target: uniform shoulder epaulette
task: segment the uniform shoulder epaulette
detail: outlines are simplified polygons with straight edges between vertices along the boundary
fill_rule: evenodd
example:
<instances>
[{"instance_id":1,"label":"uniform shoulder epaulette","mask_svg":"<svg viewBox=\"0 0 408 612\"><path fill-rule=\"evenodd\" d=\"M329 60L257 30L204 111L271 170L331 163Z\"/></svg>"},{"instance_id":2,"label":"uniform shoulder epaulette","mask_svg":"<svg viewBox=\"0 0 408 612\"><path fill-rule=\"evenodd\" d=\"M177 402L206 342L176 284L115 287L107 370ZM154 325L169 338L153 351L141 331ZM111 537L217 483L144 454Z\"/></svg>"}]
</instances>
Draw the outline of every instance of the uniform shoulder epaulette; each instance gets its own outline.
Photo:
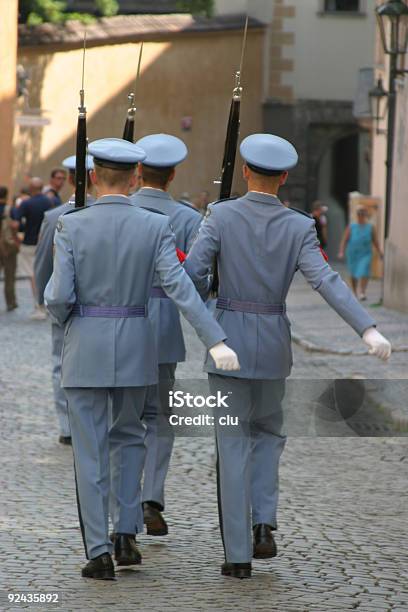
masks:
<instances>
[{"instance_id":1,"label":"uniform shoulder epaulette","mask_svg":"<svg viewBox=\"0 0 408 612\"><path fill-rule=\"evenodd\" d=\"M308 212L301 209L299 209L295 207L289 206L288 208L293 211L298 213L309 218L309 219L313 219L313 216L309 213Z\"/></svg>"},{"instance_id":2,"label":"uniform shoulder epaulette","mask_svg":"<svg viewBox=\"0 0 408 612\"><path fill-rule=\"evenodd\" d=\"M59 216L64 217L70 214L80 212L78 211L84 210L89 207L84 206L84 207L73 208L73 209L64 212ZM60 218L59 219L56 225L56 229L59 233L62 229L62 222Z\"/></svg>"},{"instance_id":3,"label":"uniform shoulder epaulette","mask_svg":"<svg viewBox=\"0 0 408 612\"><path fill-rule=\"evenodd\" d=\"M176 200L176 202L190 209L199 214L201 213L190 203L184 200Z\"/></svg>"},{"instance_id":4,"label":"uniform shoulder epaulette","mask_svg":"<svg viewBox=\"0 0 408 612\"><path fill-rule=\"evenodd\" d=\"M70 210L67 211L61 214L64 216L81 211L85 210L91 207L87 206L83 206L81 207L75 207Z\"/></svg>"},{"instance_id":5,"label":"uniform shoulder epaulette","mask_svg":"<svg viewBox=\"0 0 408 612\"><path fill-rule=\"evenodd\" d=\"M151 212L168 217L170 220L170 217L165 213L154 208L153 208L146 206L141 206L138 208L141 208L147 211ZM170 227L172 232L174 233L174 229L171 223L169 222Z\"/></svg>"},{"instance_id":6,"label":"uniform shoulder epaulette","mask_svg":"<svg viewBox=\"0 0 408 612\"><path fill-rule=\"evenodd\" d=\"M240 198L242 196L232 196L232 197L221 199L211 202L211 205L216 205L218 204L227 202L236 200Z\"/></svg>"},{"instance_id":7,"label":"uniform shoulder epaulette","mask_svg":"<svg viewBox=\"0 0 408 612\"><path fill-rule=\"evenodd\" d=\"M139 206L139 208L141 208L150 212L156 213L161 215L168 216L163 212L151 207L145 206Z\"/></svg>"}]
</instances>

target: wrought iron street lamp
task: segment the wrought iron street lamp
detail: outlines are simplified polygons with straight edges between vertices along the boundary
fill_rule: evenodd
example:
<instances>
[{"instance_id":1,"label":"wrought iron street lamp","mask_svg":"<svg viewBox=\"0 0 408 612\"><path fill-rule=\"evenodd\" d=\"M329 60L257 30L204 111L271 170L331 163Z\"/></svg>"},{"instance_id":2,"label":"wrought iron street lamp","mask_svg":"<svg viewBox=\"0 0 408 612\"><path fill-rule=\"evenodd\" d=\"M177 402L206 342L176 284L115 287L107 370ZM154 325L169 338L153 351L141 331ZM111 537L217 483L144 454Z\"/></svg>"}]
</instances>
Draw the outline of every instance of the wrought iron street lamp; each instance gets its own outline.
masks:
<instances>
[{"instance_id":1,"label":"wrought iron street lamp","mask_svg":"<svg viewBox=\"0 0 408 612\"><path fill-rule=\"evenodd\" d=\"M407 53L408 43L408 7L403 0L389 0L376 8L376 15L381 36L384 52L390 56L388 99L387 157L386 164L387 169L386 186L385 212L384 239L388 238L391 215L392 179L395 127L396 109L396 79L399 74L404 74L408 71L399 68L399 60Z\"/></svg>"},{"instance_id":2,"label":"wrought iron street lamp","mask_svg":"<svg viewBox=\"0 0 408 612\"><path fill-rule=\"evenodd\" d=\"M377 135L382 134L386 134L387 131L379 128L379 124L385 119L387 111L388 97L388 92L384 88L382 79L380 78L377 83L369 92L370 101L371 105L371 118L375 121L376 127L376 131Z\"/></svg>"}]
</instances>

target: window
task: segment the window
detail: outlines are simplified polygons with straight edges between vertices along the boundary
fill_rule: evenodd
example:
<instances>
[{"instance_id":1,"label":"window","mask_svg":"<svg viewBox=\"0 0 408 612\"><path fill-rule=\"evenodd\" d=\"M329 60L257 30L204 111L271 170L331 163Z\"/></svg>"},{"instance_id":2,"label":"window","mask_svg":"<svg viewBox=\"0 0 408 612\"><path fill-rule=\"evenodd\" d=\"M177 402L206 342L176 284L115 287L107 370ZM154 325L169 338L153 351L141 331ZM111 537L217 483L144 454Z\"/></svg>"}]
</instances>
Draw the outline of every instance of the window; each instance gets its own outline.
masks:
<instances>
[{"instance_id":1,"label":"window","mask_svg":"<svg viewBox=\"0 0 408 612\"><path fill-rule=\"evenodd\" d=\"M341 13L342 12L357 13L361 11L361 0L324 0L324 12L337 12Z\"/></svg>"}]
</instances>

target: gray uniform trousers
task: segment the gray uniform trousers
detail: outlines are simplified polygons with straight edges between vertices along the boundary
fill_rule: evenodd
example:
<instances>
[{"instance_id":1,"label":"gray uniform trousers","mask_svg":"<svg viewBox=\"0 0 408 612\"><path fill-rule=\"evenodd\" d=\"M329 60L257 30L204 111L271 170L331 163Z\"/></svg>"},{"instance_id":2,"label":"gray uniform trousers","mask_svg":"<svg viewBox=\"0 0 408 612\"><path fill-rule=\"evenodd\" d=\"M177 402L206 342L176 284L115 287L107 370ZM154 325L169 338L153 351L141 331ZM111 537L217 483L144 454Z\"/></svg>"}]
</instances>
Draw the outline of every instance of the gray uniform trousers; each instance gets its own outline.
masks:
<instances>
[{"instance_id":1,"label":"gray uniform trousers","mask_svg":"<svg viewBox=\"0 0 408 612\"><path fill-rule=\"evenodd\" d=\"M263 522L276 530L279 486L278 476L279 462L287 439L283 432L283 422L282 403L285 387L285 379L267 380L252 380L227 377L215 374L209 374L210 393L215 394L219 391L224 395L230 394L228 400L229 407L217 408L215 412L215 422L217 457L217 483L220 525L226 560L232 563L241 563L250 562L252 558L252 526ZM238 426L220 424L219 418L228 415L239 418Z\"/></svg>"},{"instance_id":2,"label":"gray uniform trousers","mask_svg":"<svg viewBox=\"0 0 408 612\"><path fill-rule=\"evenodd\" d=\"M142 502L153 502L160 510L164 510L164 488L174 442L174 431L169 422L171 411L169 404L169 391L173 390L175 381L175 373L177 364L159 364L159 384L149 387L146 394L143 421L146 427L145 441L146 451Z\"/></svg>"},{"instance_id":3,"label":"gray uniform trousers","mask_svg":"<svg viewBox=\"0 0 408 612\"><path fill-rule=\"evenodd\" d=\"M109 498L111 493L114 501L113 507L115 513L112 517L115 532L132 534L143 529L140 483L144 465L144 428L141 422L145 398L146 387L120 387L112 389L102 388L64 388L67 396L73 448L75 460L75 473L77 492L78 512L87 558L93 559L105 552L112 553L112 545L109 538ZM112 400L112 415L109 411L109 400ZM109 448L104 442L109 436ZM132 471L125 467L132 466Z\"/></svg>"},{"instance_id":4,"label":"gray uniform trousers","mask_svg":"<svg viewBox=\"0 0 408 612\"><path fill-rule=\"evenodd\" d=\"M53 323L51 327L52 349L52 379L54 399L60 430L60 435L67 437L71 436L69 423L67 403L67 398L64 390L61 385L61 359L64 337L64 327Z\"/></svg>"}]
</instances>

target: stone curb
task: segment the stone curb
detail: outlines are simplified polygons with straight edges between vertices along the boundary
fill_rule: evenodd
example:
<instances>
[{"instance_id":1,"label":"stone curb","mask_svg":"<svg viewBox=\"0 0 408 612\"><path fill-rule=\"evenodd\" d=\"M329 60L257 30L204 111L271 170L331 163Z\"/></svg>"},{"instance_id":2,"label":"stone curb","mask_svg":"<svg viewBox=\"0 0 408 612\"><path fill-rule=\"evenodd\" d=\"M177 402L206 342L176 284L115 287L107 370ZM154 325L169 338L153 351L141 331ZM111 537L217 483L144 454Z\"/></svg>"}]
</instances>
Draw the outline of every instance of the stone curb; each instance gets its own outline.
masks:
<instances>
[{"instance_id":1,"label":"stone curb","mask_svg":"<svg viewBox=\"0 0 408 612\"><path fill-rule=\"evenodd\" d=\"M368 356L368 352L365 348L359 349L348 349L338 348L340 349L329 348L322 345L318 345L308 340L300 334L294 333L292 331L292 340L293 342L309 352L316 352L325 354L329 354L349 356ZM393 346L393 353L408 352L408 346L404 345L399 346Z\"/></svg>"}]
</instances>

